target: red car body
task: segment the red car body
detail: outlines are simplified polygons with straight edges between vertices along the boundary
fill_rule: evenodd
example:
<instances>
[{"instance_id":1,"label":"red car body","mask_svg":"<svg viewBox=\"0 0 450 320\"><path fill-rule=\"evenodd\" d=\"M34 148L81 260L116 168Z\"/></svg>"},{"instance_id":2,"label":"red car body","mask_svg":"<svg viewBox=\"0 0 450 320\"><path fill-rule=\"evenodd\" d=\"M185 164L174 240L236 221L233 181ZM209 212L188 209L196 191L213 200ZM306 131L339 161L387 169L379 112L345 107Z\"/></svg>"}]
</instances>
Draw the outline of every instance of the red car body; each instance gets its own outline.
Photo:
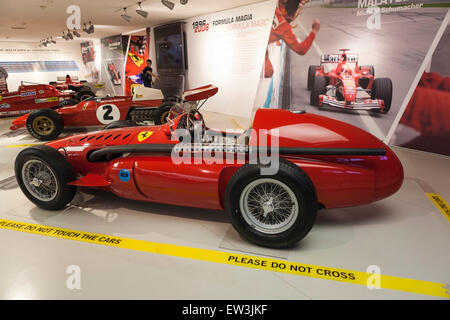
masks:
<instances>
[{"instance_id":1,"label":"red car body","mask_svg":"<svg viewBox=\"0 0 450 320\"><path fill-rule=\"evenodd\" d=\"M403 181L403 169L399 160L391 149L371 134L345 123L313 114L294 114L284 110L259 109L256 114L252 127L254 131L249 141L249 146L261 147L256 137L262 131L279 129L280 156L302 168L311 179L317 192L318 203L327 208L335 208L367 204L390 196L399 189ZM215 209L223 209L225 189L230 178L242 164L176 164L171 161L171 155L164 152L137 152L106 162L89 162L89 155L94 151L109 147L126 146L132 150L134 146L150 145L157 146L176 145L179 141L170 139L170 123L160 126L139 127L109 130L74 136L46 144L62 153L80 178L70 183L82 187L99 187L125 198L185 206ZM122 182L119 174L122 169L130 170L132 179L128 182ZM381 155L357 155L361 151L374 150L376 154L380 149L386 151ZM299 154L283 154L283 148L295 148L300 150ZM151 132L150 136L143 141L141 137L143 132Z\"/></svg>"},{"instance_id":2,"label":"red car body","mask_svg":"<svg viewBox=\"0 0 450 320\"><path fill-rule=\"evenodd\" d=\"M2 92L0 96L0 117L9 116L16 116L31 112L32 110L46 108L53 108L63 101L72 98L72 93L61 92L54 87L49 85L37 84L27 85L23 82L19 87L17 91L9 92Z\"/></svg>"},{"instance_id":3,"label":"red car body","mask_svg":"<svg viewBox=\"0 0 450 320\"><path fill-rule=\"evenodd\" d=\"M116 121L125 120L137 122L151 119L152 114L163 102L163 96L161 91L157 89L147 88L141 86L136 88L133 96L121 96L101 98L93 98L79 103L75 105L62 107L53 110L61 117L64 128L73 127L100 126L109 124ZM185 91L182 98L189 101L196 101L205 99L217 93L218 88L210 85L186 91ZM15 130L29 126L28 119L32 113L13 119L10 130ZM143 93L149 90L151 99L143 98L140 93ZM30 134L34 135L31 128L29 128ZM41 139L44 140L53 140L51 139Z\"/></svg>"},{"instance_id":4,"label":"red car body","mask_svg":"<svg viewBox=\"0 0 450 320\"><path fill-rule=\"evenodd\" d=\"M23 150L16 159L15 170L20 188L28 198L42 208L54 210L61 209L73 199L77 187L98 188L111 192L120 197L143 201L219 210L225 209L232 224L243 237L259 245L277 248L291 246L301 240L312 229L318 208L334 208L363 205L388 197L401 187L403 180L403 169L399 160L391 149L375 137L364 131L348 124L313 114L296 114L285 110L261 109L256 112L251 131L246 131L241 135L233 137L219 153L222 160L224 156L229 161L216 161L218 153L207 152L215 146L214 134L221 139L226 133L204 131L202 142L196 145L181 139L178 129L188 125L187 119L204 119L196 110L182 115L164 125L115 129L74 136ZM264 173L261 155L262 150L279 153L278 166L274 173ZM185 151L189 161L175 161L173 155L181 150L181 146L189 148ZM259 162L252 163L252 154L259 154ZM275 137L279 144L272 144ZM195 154L203 156L195 159Z\"/></svg>"},{"instance_id":5,"label":"red car body","mask_svg":"<svg viewBox=\"0 0 450 320\"><path fill-rule=\"evenodd\" d=\"M77 105L62 107L54 110L63 118L65 128L66 127L95 126L100 126L108 123L112 121L122 120L126 120L129 113L130 109L147 107L156 108L162 103L163 99L139 101L133 101L132 96L117 96L110 98L99 98L78 103ZM26 114L12 121L11 130L15 130L26 126L27 119L30 114ZM114 111L110 111L109 116L107 114L109 109Z\"/></svg>"}]
</instances>

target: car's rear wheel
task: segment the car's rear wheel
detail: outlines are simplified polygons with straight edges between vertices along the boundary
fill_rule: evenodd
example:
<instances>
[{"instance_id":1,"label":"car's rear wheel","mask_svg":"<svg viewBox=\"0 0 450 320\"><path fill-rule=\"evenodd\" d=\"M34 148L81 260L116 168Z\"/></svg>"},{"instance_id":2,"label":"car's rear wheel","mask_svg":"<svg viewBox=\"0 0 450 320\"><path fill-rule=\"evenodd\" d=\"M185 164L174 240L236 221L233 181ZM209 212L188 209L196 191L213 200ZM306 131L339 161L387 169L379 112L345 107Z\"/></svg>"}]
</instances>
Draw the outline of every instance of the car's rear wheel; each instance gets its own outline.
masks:
<instances>
[{"instance_id":1,"label":"car's rear wheel","mask_svg":"<svg viewBox=\"0 0 450 320\"><path fill-rule=\"evenodd\" d=\"M371 98L374 99L380 99L384 101L384 109L380 112L387 113L390 109L392 101L393 88L391 79L389 78L378 78L374 80L374 81L371 93ZM378 108L377 111L379 110Z\"/></svg>"},{"instance_id":2,"label":"car's rear wheel","mask_svg":"<svg viewBox=\"0 0 450 320\"><path fill-rule=\"evenodd\" d=\"M167 118L170 114L172 107L176 105L176 103L172 101L162 103L154 112L153 115L153 120L156 125L161 125L167 123Z\"/></svg>"},{"instance_id":3,"label":"car's rear wheel","mask_svg":"<svg viewBox=\"0 0 450 320\"><path fill-rule=\"evenodd\" d=\"M314 186L305 172L291 162L281 159L278 172L274 175L262 175L260 170L263 166L246 164L236 171L228 183L224 200L226 212L235 228L244 238L258 245L276 248L289 247L294 245L308 234L314 223L317 211L317 198Z\"/></svg>"},{"instance_id":4,"label":"car's rear wheel","mask_svg":"<svg viewBox=\"0 0 450 320\"><path fill-rule=\"evenodd\" d=\"M76 192L76 187L66 184L76 178L71 167L66 158L53 148L46 146L35 146L26 149L19 153L15 162L15 173L19 186L28 199L34 203L39 207L48 210L58 210L63 208L72 201Z\"/></svg>"},{"instance_id":5,"label":"car's rear wheel","mask_svg":"<svg viewBox=\"0 0 450 320\"><path fill-rule=\"evenodd\" d=\"M314 80L313 85L311 90L310 99L310 104L314 106L319 106L319 95L324 94L326 91L326 77L324 76L318 76L314 78Z\"/></svg>"},{"instance_id":6,"label":"car's rear wheel","mask_svg":"<svg viewBox=\"0 0 450 320\"><path fill-rule=\"evenodd\" d=\"M88 99L96 95L91 91L87 90L80 90L74 94L74 97L79 101L83 101Z\"/></svg>"},{"instance_id":7,"label":"car's rear wheel","mask_svg":"<svg viewBox=\"0 0 450 320\"><path fill-rule=\"evenodd\" d=\"M316 70L320 67L316 65L310 65L309 68L308 72L307 87L308 90L312 90L314 82L314 80L316 76Z\"/></svg>"},{"instance_id":8,"label":"car's rear wheel","mask_svg":"<svg viewBox=\"0 0 450 320\"><path fill-rule=\"evenodd\" d=\"M26 122L26 126L29 133L34 137L40 140L45 141L56 139L60 135L64 128L64 123L62 118L59 113L54 110L50 109L41 109L33 112L29 115Z\"/></svg>"}]
</instances>

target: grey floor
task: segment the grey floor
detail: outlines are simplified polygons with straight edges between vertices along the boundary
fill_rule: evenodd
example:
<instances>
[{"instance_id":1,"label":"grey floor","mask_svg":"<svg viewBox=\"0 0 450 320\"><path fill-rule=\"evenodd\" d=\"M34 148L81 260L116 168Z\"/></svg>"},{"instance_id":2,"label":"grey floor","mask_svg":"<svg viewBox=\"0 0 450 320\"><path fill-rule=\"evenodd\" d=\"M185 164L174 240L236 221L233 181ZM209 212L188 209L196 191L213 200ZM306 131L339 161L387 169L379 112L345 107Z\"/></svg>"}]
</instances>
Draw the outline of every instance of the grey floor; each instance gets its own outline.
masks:
<instances>
[{"instance_id":1,"label":"grey floor","mask_svg":"<svg viewBox=\"0 0 450 320\"><path fill-rule=\"evenodd\" d=\"M20 191L13 177L13 165L15 157L22 148L16 145L39 143L22 131L13 134L9 133L10 120L0 120L0 219L5 219L156 242L222 251L274 257L290 261L366 272L368 265L379 265L382 274L450 284L450 257L448 247L450 240L450 223L425 195L425 191L435 191L450 203L450 159L400 148L394 148L405 168L406 179L400 191L388 199L364 206L337 210L320 211L312 232L296 247L289 250L270 250L254 246L239 237L229 223L224 212L171 206L120 199L108 193L95 191L81 193L77 196L76 205L67 210L56 212L49 212L36 208ZM370 290L363 286L273 272L103 246L0 229L0 299L436 299L435 297L385 289ZM205 120L213 127L235 126L242 127L248 125L241 119L224 119L211 113ZM74 265L81 269L81 290L67 290L67 268Z\"/></svg>"}]
</instances>

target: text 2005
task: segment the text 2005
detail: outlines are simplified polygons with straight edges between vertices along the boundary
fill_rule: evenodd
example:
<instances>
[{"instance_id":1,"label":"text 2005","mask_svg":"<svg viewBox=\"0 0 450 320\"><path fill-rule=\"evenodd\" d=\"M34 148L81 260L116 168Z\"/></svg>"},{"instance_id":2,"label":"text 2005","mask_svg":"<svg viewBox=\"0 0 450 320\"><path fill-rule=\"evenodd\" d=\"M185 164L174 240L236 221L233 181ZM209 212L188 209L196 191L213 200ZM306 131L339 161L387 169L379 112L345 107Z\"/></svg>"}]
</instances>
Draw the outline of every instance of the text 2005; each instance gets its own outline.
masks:
<instances>
[{"instance_id":1,"label":"text 2005","mask_svg":"<svg viewBox=\"0 0 450 320\"><path fill-rule=\"evenodd\" d=\"M207 25L206 20L201 20L203 21L197 21L192 23L193 29L194 29L194 33L205 32L209 30L209 22Z\"/></svg>"}]
</instances>

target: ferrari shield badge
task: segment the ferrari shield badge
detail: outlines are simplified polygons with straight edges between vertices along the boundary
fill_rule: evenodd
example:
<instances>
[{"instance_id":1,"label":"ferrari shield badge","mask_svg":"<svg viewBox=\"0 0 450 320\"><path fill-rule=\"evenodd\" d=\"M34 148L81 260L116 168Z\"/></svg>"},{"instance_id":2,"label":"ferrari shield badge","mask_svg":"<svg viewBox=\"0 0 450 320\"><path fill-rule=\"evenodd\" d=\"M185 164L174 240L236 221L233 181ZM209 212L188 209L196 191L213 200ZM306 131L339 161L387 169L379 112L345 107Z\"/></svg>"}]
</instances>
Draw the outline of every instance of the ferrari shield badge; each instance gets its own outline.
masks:
<instances>
[{"instance_id":1,"label":"ferrari shield badge","mask_svg":"<svg viewBox=\"0 0 450 320\"><path fill-rule=\"evenodd\" d=\"M150 137L153 133L154 132L148 131L142 131L144 132L140 132L138 136L138 141L141 142L145 140Z\"/></svg>"}]
</instances>

